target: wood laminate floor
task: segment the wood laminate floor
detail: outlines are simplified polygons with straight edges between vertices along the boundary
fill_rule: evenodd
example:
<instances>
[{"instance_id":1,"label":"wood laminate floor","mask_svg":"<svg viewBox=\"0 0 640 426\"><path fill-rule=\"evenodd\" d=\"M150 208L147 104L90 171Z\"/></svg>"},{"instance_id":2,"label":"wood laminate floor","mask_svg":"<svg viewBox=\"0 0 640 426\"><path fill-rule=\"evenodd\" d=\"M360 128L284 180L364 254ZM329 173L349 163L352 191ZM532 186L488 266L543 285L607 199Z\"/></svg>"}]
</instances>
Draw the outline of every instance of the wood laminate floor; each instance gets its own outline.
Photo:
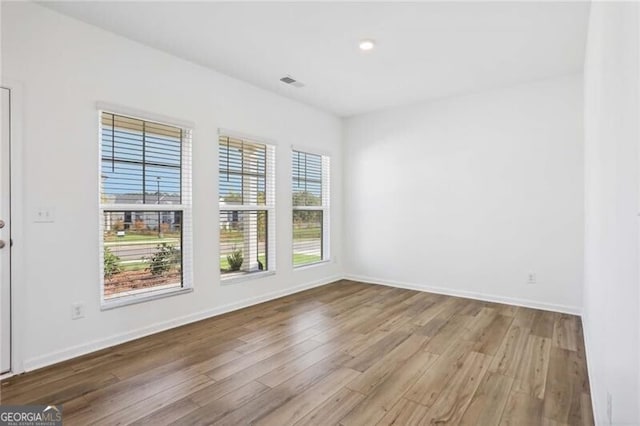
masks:
<instances>
[{"instance_id":1,"label":"wood laminate floor","mask_svg":"<svg viewBox=\"0 0 640 426\"><path fill-rule=\"evenodd\" d=\"M64 425L164 424L269 425L411 425L415 424L488 425L593 425L593 420L580 319L575 316L349 281L338 282L150 336L44 369L5 380L1 385L1 404L63 404Z\"/></svg>"}]
</instances>

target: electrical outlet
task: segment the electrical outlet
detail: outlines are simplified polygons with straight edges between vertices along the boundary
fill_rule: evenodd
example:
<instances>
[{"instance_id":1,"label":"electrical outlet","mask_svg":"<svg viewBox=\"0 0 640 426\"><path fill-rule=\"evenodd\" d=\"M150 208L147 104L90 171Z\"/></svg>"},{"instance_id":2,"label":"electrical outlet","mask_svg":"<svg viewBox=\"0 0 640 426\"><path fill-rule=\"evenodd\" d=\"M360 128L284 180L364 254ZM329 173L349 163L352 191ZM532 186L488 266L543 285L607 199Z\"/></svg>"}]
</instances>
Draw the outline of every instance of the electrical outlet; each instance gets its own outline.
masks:
<instances>
[{"instance_id":1,"label":"electrical outlet","mask_svg":"<svg viewBox=\"0 0 640 426\"><path fill-rule=\"evenodd\" d=\"M608 391L607 394L607 404L606 411L608 422L609 425L613 424L612 419L612 396Z\"/></svg>"},{"instance_id":2,"label":"electrical outlet","mask_svg":"<svg viewBox=\"0 0 640 426\"><path fill-rule=\"evenodd\" d=\"M536 284L537 281L537 277L535 272L529 272L527 276L527 284Z\"/></svg>"},{"instance_id":3,"label":"electrical outlet","mask_svg":"<svg viewBox=\"0 0 640 426\"><path fill-rule=\"evenodd\" d=\"M78 302L72 304L72 311L71 316L73 320L84 318L85 314L84 304L80 302Z\"/></svg>"}]
</instances>

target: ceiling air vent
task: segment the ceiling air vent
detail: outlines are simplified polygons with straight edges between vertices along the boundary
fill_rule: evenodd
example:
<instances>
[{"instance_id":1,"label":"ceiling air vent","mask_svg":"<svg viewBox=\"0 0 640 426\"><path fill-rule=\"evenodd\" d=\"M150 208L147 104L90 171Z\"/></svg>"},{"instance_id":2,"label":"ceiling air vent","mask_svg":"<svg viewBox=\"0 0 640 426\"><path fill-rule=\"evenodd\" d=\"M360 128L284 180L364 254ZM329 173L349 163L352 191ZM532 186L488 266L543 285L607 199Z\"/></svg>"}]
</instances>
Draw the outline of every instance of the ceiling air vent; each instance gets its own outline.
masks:
<instances>
[{"instance_id":1,"label":"ceiling air vent","mask_svg":"<svg viewBox=\"0 0 640 426\"><path fill-rule=\"evenodd\" d=\"M286 84L291 85L298 88L303 87L304 87L304 84L296 80L290 76L285 76L280 79L280 81Z\"/></svg>"}]
</instances>

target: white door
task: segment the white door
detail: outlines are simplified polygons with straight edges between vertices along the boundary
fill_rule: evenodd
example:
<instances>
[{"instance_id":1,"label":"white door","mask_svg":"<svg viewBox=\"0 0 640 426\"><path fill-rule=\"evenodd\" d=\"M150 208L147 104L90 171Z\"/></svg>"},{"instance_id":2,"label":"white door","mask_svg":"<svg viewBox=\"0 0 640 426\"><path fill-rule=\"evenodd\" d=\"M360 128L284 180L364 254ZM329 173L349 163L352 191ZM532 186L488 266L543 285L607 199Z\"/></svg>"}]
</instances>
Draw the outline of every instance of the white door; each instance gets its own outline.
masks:
<instances>
[{"instance_id":1,"label":"white door","mask_svg":"<svg viewBox=\"0 0 640 426\"><path fill-rule=\"evenodd\" d=\"M0 106L1 114L0 130L1 134L0 149L0 373L5 373L11 369L11 308L10 240L10 120L10 91L5 88L0 88L1 96L1 102Z\"/></svg>"}]
</instances>

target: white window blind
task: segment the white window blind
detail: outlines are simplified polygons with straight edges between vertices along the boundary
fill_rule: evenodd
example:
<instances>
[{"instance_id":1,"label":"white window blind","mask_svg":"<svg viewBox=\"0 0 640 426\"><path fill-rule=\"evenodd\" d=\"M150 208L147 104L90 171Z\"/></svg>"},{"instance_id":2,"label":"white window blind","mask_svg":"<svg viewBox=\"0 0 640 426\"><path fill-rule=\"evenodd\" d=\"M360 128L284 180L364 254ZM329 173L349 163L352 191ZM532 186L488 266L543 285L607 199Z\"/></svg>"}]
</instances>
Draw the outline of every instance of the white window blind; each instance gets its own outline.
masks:
<instances>
[{"instance_id":1,"label":"white window blind","mask_svg":"<svg viewBox=\"0 0 640 426\"><path fill-rule=\"evenodd\" d=\"M271 145L221 135L219 139L219 192L220 218L220 270L222 278L230 278L258 272L275 270L275 219L274 215L275 201L275 148Z\"/></svg>"},{"instance_id":2,"label":"white window blind","mask_svg":"<svg viewBox=\"0 0 640 426\"><path fill-rule=\"evenodd\" d=\"M110 112L102 111L100 117L100 222L103 301L108 302L114 299L148 296L150 292L170 292L191 286L191 130Z\"/></svg>"},{"instance_id":3,"label":"white window blind","mask_svg":"<svg viewBox=\"0 0 640 426\"><path fill-rule=\"evenodd\" d=\"M329 215L330 193L330 158L325 156L293 150L292 155L292 173L293 263L294 267L308 265L329 259Z\"/></svg>"}]
</instances>

